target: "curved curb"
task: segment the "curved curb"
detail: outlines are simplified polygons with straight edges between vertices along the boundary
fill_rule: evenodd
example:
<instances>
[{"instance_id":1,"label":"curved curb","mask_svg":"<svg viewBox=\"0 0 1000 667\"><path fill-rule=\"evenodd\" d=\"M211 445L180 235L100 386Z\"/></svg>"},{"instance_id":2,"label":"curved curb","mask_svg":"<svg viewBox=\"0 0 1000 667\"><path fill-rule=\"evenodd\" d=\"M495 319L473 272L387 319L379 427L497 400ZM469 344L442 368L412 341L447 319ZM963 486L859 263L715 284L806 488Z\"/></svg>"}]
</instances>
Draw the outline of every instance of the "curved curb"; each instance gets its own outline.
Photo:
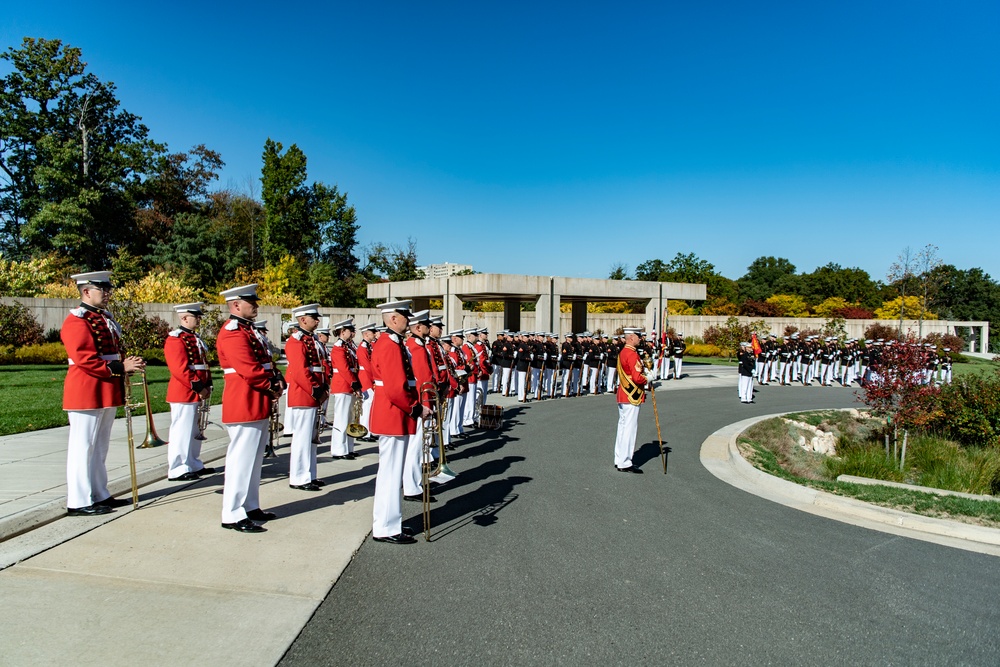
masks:
<instances>
[{"instance_id":1,"label":"curved curb","mask_svg":"<svg viewBox=\"0 0 1000 667\"><path fill-rule=\"evenodd\" d=\"M777 478L756 468L742 457L736 444L738 436L753 424L787 413L777 413L745 419L717 430L703 442L700 451L700 460L707 470L724 482L765 499L805 512L865 528L985 554L1000 556L1000 530L907 513L836 495Z\"/></svg>"}]
</instances>

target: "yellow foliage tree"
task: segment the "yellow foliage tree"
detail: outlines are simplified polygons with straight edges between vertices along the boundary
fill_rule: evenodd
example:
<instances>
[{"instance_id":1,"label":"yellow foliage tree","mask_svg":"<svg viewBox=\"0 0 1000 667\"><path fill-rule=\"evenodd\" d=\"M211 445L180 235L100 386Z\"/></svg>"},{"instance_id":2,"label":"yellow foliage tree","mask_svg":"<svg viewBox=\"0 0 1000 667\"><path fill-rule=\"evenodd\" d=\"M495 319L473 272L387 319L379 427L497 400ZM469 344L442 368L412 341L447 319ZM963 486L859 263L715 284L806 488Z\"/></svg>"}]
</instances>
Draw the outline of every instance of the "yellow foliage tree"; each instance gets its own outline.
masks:
<instances>
[{"instance_id":1,"label":"yellow foliage tree","mask_svg":"<svg viewBox=\"0 0 1000 667\"><path fill-rule=\"evenodd\" d=\"M695 311L685 300L672 300L668 299L667 310L669 315L694 315Z\"/></svg>"},{"instance_id":2,"label":"yellow foliage tree","mask_svg":"<svg viewBox=\"0 0 1000 667\"><path fill-rule=\"evenodd\" d=\"M484 302L478 302L478 305L474 308L474 312L504 312L504 302L500 301L486 301Z\"/></svg>"},{"instance_id":3,"label":"yellow foliage tree","mask_svg":"<svg viewBox=\"0 0 1000 667\"><path fill-rule=\"evenodd\" d=\"M842 297L833 296L828 298L813 308L814 313L820 317L827 318L831 318L837 310L848 307L855 307L859 305L848 301Z\"/></svg>"},{"instance_id":4,"label":"yellow foliage tree","mask_svg":"<svg viewBox=\"0 0 1000 667\"><path fill-rule=\"evenodd\" d=\"M45 296L44 292L48 284L61 285L59 280L66 272L65 261L52 256L45 257L24 261L8 260L0 255L0 296L11 296L26 297ZM69 298L78 296L77 288L71 285L72 293Z\"/></svg>"},{"instance_id":5,"label":"yellow foliage tree","mask_svg":"<svg viewBox=\"0 0 1000 667\"><path fill-rule=\"evenodd\" d=\"M810 315L809 308L805 301L802 297L796 295L776 294L766 299L766 302L775 305L784 316L791 317L806 317Z\"/></svg>"},{"instance_id":6,"label":"yellow foliage tree","mask_svg":"<svg viewBox=\"0 0 1000 667\"><path fill-rule=\"evenodd\" d=\"M892 300L883 302L882 306L875 310L874 314L876 319L893 320L899 320L901 316L900 311L903 310L902 319L919 319L923 305L923 301L922 297L914 296L905 296L905 305L902 297L898 297ZM938 319L938 315L926 310L923 314L923 319L928 320L933 320Z\"/></svg>"},{"instance_id":7,"label":"yellow foliage tree","mask_svg":"<svg viewBox=\"0 0 1000 667\"><path fill-rule=\"evenodd\" d=\"M713 297L704 304L701 309L701 314L706 315L714 315L733 316L738 314L738 307L733 303L722 297Z\"/></svg>"},{"instance_id":8,"label":"yellow foliage tree","mask_svg":"<svg viewBox=\"0 0 1000 667\"><path fill-rule=\"evenodd\" d=\"M74 299L80 297L79 289L74 283L70 282L65 283L56 281L43 285L37 295L38 297L47 298L65 298Z\"/></svg>"},{"instance_id":9,"label":"yellow foliage tree","mask_svg":"<svg viewBox=\"0 0 1000 667\"><path fill-rule=\"evenodd\" d=\"M293 308L303 304L301 299L289 291L292 281L301 277L302 267L291 255L285 255L278 262L267 267L262 271L249 271L241 267L237 270L233 281L233 285L240 285L256 283L260 305ZM215 297L212 302L221 302L221 298Z\"/></svg>"},{"instance_id":10,"label":"yellow foliage tree","mask_svg":"<svg viewBox=\"0 0 1000 667\"><path fill-rule=\"evenodd\" d=\"M126 283L115 290L115 297L120 300L128 300L138 303L158 303L175 304L192 302L200 299L199 290L185 283L179 278L162 271L155 271L138 280Z\"/></svg>"}]
</instances>

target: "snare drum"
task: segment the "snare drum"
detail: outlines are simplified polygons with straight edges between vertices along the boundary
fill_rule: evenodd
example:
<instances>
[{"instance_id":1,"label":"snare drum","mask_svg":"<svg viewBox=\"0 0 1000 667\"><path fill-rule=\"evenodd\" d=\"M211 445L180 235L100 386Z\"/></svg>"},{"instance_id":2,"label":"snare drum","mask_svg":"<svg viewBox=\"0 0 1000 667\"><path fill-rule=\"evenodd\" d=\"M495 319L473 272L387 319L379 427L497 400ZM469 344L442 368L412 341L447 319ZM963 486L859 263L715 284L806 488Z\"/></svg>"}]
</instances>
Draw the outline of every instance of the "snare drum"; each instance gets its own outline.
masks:
<instances>
[{"instance_id":1,"label":"snare drum","mask_svg":"<svg viewBox=\"0 0 1000 667\"><path fill-rule=\"evenodd\" d=\"M480 411L479 427L487 429L500 429L502 422L502 407L494 405L482 405Z\"/></svg>"}]
</instances>

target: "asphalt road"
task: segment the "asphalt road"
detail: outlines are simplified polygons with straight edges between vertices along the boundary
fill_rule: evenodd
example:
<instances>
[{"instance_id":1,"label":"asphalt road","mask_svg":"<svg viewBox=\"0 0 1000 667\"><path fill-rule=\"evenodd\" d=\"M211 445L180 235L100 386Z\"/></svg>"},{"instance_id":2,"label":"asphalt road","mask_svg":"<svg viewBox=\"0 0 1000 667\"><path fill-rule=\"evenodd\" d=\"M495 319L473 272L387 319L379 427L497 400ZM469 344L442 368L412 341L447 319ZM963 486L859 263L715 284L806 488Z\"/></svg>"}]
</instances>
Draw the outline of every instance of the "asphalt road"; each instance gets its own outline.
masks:
<instances>
[{"instance_id":1,"label":"asphalt road","mask_svg":"<svg viewBox=\"0 0 1000 667\"><path fill-rule=\"evenodd\" d=\"M282 665L857 665L1000 665L1000 559L864 529L792 510L726 485L701 467L697 453L703 440L716 429L748 416L801 409L856 406L851 389L763 387L753 405L740 405L734 388L662 392L657 395L664 437L670 450L667 476L660 469L652 405L642 407L636 460L646 474L621 474L611 468L617 408L610 396L551 401L508 409L502 431L471 437L449 461L460 477L440 492L432 513L434 541L405 547L375 543L368 539L282 661ZM405 524L420 530L420 505L404 502Z\"/></svg>"}]
</instances>

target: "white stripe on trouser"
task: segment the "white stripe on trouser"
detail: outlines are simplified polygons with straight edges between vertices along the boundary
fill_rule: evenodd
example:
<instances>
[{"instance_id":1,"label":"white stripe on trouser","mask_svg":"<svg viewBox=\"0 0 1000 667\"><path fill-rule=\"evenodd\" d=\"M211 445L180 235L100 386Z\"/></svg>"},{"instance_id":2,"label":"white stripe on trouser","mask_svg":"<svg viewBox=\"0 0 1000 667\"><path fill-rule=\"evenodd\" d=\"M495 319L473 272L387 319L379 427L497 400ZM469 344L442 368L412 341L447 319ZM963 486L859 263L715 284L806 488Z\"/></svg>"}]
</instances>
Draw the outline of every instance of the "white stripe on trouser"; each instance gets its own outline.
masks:
<instances>
[{"instance_id":1,"label":"white stripe on trouser","mask_svg":"<svg viewBox=\"0 0 1000 667\"><path fill-rule=\"evenodd\" d=\"M519 401L525 401L525 395L526 381L527 371L523 371L517 370L517 395Z\"/></svg>"},{"instance_id":2,"label":"white stripe on trouser","mask_svg":"<svg viewBox=\"0 0 1000 667\"><path fill-rule=\"evenodd\" d=\"M333 412L333 416L330 449L332 456L344 456L354 451L354 439L347 435L346 430L350 420L353 394L349 393L331 394L331 405Z\"/></svg>"},{"instance_id":3,"label":"white stripe on trouser","mask_svg":"<svg viewBox=\"0 0 1000 667\"><path fill-rule=\"evenodd\" d=\"M753 395L753 378L750 376L739 375L739 380L738 389L740 400L743 402L751 402Z\"/></svg>"},{"instance_id":4,"label":"white stripe on trouser","mask_svg":"<svg viewBox=\"0 0 1000 667\"><path fill-rule=\"evenodd\" d=\"M67 456L67 507L74 509L86 507L108 498L106 459L109 447L110 432L116 413L116 408L111 407L91 410L67 411L69 422L69 430Z\"/></svg>"},{"instance_id":5,"label":"white stripe on trouser","mask_svg":"<svg viewBox=\"0 0 1000 667\"><path fill-rule=\"evenodd\" d=\"M376 477L373 511L373 537L388 537L400 534L402 529L401 502L401 492L403 468L408 436L389 436L381 435L379 439L379 464Z\"/></svg>"},{"instance_id":6,"label":"white stripe on trouser","mask_svg":"<svg viewBox=\"0 0 1000 667\"><path fill-rule=\"evenodd\" d=\"M462 416L464 412L464 405L468 395L467 393L462 393L457 395L453 400L451 413L449 415L449 425L450 435L453 436L464 434L464 429L462 425Z\"/></svg>"},{"instance_id":7,"label":"white stripe on trouser","mask_svg":"<svg viewBox=\"0 0 1000 667\"><path fill-rule=\"evenodd\" d=\"M407 440L402 479L403 494L409 496L418 495L423 493L421 462L423 450L423 418L417 420L416 434L408 436Z\"/></svg>"},{"instance_id":8,"label":"white stripe on trouser","mask_svg":"<svg viewBox=\"0 0 1000 667\"><path fill-rule=\"evenodd\" d=\"M370 430L370 414L373 401L374 393L372 389L370 389L362 393L363 399L362 404L361 423L365 428Z\"/></svg>"},{"instance_id":9,"label":"white stripe on trouser","mask_svg":"<svg viewBox=\"0 0 1000 667\"><path fill-rule=\"evenodd\" d=\"M509 387L511 372L511 367L503 367L501 370L502 377L501 384L501 392L503 395L507 395L509 391Z\"/></svg>"},{"instance_id":10,"label":"white stripe on trouser","mask_svg":"<svg viewBox=\"0 0 1000 667\"><path fill-rule=\"evenodd\" d=\"M299 486L308 484L317 478L317 453L316 446L312 441L318 407L290 407L286 414L286 422L292 422L293 433L290 450L289 469L289 484Z\"/></svg>"},{"instance_id":11,"label":"white stripe on trouser","mask_svg":"<svg viewBox=\"0 0 1000 667\"><path fill-rule=\"evenodd\" d=\"M291 425L286 417L288 409L288 394L287 390L283 394L279 406L279 419L283 425L282 434L284 436L288 436L293 434Z\"/></svg>"},{"instance_id":12,"label":"white stripe on trouser","mask_svg":"<svg viewBox=\"0 0 1000 667\"><path fill-rule=\"evenodd\" d=\"M614 462L615 466L622 469L631 467L636 439L639 412L640 406L627 403L618 403L619 415L614 454Z\"/></svg>"},{"instance_id":13,"label":"white stripe on trouser","mask_svg":"<svg viewBox=\"0 0 1000 667\"><path fill-rule=\"evenodd\" d=\"M683 358L679 357L674 357L674 379L680 379L682 371Z\"/></svg>"},{"instance_id":14,"label":"white stripe on trouser","mask_svg":"<svg viewBox=\"0 0 1000 667\"><path fill-rule=\"evenodd\" d=\"M469 381L469 388L463 408L463 426L474 426L474 420L476 404L479 399L479 385L478 381Z\"/></svg>"},{"instance_id":15,"label":"white stripe on trouser","mask_svg":"<svg viewBox=\"0 0 1000 667\"><path fill-rule=\"evenodd\" d=\"M613 368L609 368L607 375L606 390L609 393L615 390L615 383L617 376L617 367Z\"/></svg>"},{"instance_id":16,"label":"white stripe on trouser","mask_svg":"<svg viewBox=\"0 0 1000 667\"><path fill-rule=\"evenodd\" d=\"M197 432L198 403L170 403L171 420L167 447L168 469L168 478L175 478L181 475L202 470L204 466L200 459L201 441L194 439Z\"/></svg>"},{"instance_id":17,"label":"white stripe on trouser","mask_svg":"<svg viewBox=\"0 0 1000 667\"><path fill-rule=\"evenodd\" d=\"M262 459L269 435L268 418L257 421L225 425L230 438L225 463L222 516L222 523L235 523L247 518L247 512L260 508L259 491Z\"/></svg>"}]
</instances>

